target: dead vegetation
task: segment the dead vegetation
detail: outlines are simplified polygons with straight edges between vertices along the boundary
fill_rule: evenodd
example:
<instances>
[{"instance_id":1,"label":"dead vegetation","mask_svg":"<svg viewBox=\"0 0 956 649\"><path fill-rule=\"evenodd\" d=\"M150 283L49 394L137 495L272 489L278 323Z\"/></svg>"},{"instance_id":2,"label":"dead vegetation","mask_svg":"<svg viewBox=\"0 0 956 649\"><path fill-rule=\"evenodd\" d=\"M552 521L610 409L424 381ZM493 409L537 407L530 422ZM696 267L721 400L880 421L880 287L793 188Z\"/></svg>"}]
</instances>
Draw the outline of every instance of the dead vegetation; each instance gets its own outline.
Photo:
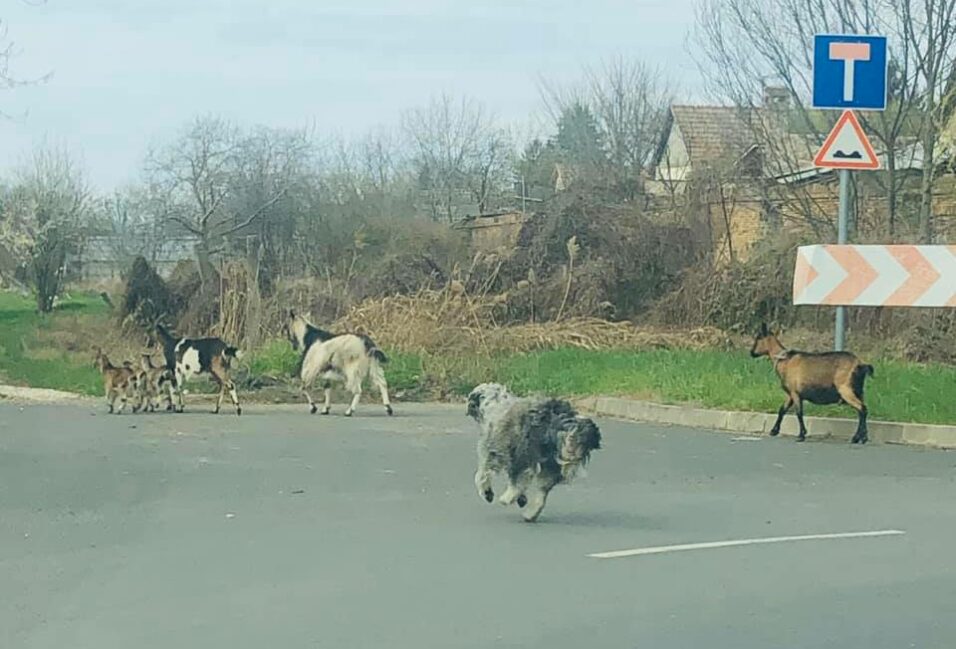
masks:
<instances>
[{"instance_id":1,"label":"dead vegetation","mask_svg":"<svg viewBox=\"0 0 956 649\"><path fill-rule=\"evenodd\" d=\"M629 322L614 322L596 318L578 317L555 321L509 325L500 323L497 316L507 309L508 295L471 296L463 292L460 284L452 283L442 290L423 290L411 296L398 296L366 301L354 307L334 325L333 329L355 331L368 334L385 348L405 352L447 355L492 355L569 347L593 350L606 349L688 348L725 347L731 342L725 334L714 328L665 329L660 327L637 327Z\"/></svg>"}]
</instances>

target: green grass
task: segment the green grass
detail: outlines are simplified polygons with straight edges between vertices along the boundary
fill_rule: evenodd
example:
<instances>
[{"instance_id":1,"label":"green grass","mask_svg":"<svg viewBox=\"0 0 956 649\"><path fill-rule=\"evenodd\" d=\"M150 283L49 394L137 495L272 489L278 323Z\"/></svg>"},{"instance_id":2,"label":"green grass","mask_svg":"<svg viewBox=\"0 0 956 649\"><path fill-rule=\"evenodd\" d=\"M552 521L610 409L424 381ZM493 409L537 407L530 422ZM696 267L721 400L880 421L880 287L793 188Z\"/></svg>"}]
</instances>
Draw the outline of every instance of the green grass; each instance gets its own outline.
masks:
<instances>
[{"instance_id":1,"label":"green grass","mask_svg":"<svg viewBox=\"0 0 956 649\"><path fill-rule=\"evenodd\" d=\"M604 395L628 396L665 403L687 403L722 409L775 412L785 399L769 361L750 358L746 351L616 350L595 352L576 349L561 349L489 359L480 357L445 357L387 352L390 360L386 370L392 392L410 398L432 398L466 394L476 384L487 380L508 383L517 393L544 393L567 396ZM96 295L75 295L49 316L37 315L32 300L0 292L0 379L6 382L97 395L101 394L101 380L91 363L89 348L110 334L113 326L106 305ZM872 419L911 422L956 424L956 366L924 365L887 360L872 360L877 372L867 383L867 401ZM274 340L251 352L243 363L252 378L269 376L281 383L292 379L300 358L287 342ZM850 408L807 406L807 415L853 417Z\"/></svg>"},{"instance_id":2,"label":"green grass","mask_svg":"<svg viewBox=\"0 0 956 649\"><path fill-rule=\"evenodd\" d=\"M274 340L265 344L251 354L248 363L250 376L268 376L287 379L294 376L299 366L300 352L294 350L286 340ZM420 356L412 354L399 354L389 353L386 368L390 391L410 393L415 396L423 396L421 392L426 382L426 373Z\"/></svg>"},{"instance_id":3,"label":"green grass","mask_svg":"<svg viewBox=\"0 0 956 649\"><path fill-rule=\"evenodd\" d=\"M107 305L96 295L77 294L60 304L54 314L40 315L35 312L35 302L31 299L8 293L0 293L0 377L14 384L54 389L92 395L102 393L102 381L85 346L82 350L58 345L56 341L67 336L72 329L108 327Z\"/></svg>"},{"instance_id":4,"label":"green grass","mask_svg":"<svg viewBox=\"0 0 956 649\"><path fill-rule=\"evenodd\" d=\"M666 350L593 352L575 349L564 349L502 358L487 379L509 383L519 393L538 392L563 395L612 395L631 396L664 403L690 403L720 409L775 412L786 398L767 359L753 359L745 352ZM928 423L956 423L956 367L939 365L921 365L896 361L874 361L876 375L867 381L865 394L872 419ZM851 417L856 414L848 407L807 405L807 415Z\"/></svg>"}]
</instances>

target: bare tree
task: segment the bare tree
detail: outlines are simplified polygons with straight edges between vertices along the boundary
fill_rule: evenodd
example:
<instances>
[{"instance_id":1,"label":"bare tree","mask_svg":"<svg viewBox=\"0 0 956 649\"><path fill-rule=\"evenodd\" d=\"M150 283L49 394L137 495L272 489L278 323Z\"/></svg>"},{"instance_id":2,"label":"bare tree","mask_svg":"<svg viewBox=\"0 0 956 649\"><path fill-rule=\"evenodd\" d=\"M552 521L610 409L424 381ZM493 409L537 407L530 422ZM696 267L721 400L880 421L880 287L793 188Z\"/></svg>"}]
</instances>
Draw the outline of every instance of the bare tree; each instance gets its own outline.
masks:
<instances>
[{"instance_id":1,"label":"bare tree","mask_svg":"<svg viewBox=\"0 0 956 649\"><path fill-rule=\"evenodd\" d=\"M936 163L936 149L940 133L946 126L945 120L956 98L949 83L956 55L956 0L887 0L900 26L902 39L912 53L917 73L921 113L921 139L924 157L919 210L920 239L925 243L931 243L934 238L933 209L933 190L935 185Z\"/></svg>"},{"instance_id":2,"label":"bare tree","mask_svg":"<svg viewBox=\"0 0 956 649\"><path fill-rule=\"evenodd\" d=\"M563 86L547 81L541 81L540 89L546 109L557 123L577 107L583 107L594 116L599 133L599 141L603 150L600 175L610 179L615 189L627 198L632 198L638 192L640 172L649 161L661 135L673 94L672 86L665 79L659 69L642 62L619 57L608 60L598 67L585 67L581 82Z\"/></svg>"},{"instance_id":3,"label":"bare tree","mask_svg":"<svg viewBox=\"0 0 956 649\"><path fill-rule=\"evenodd\" d=\"M933 157L941 119L929 120L927 88L933 86L936 98L942 97L944 62L952 61L952 20L945 25L942 16L952 17L952 0L921 0L922 12L933 20L911 20L916 2L909 0L812 0L700 0L697 6L696 40L703 54L699 63L715 95L745 109L771 171L781 175L802 171L829 125L809 109L812 80L812 49L814 33L884 33L890 35L890 99L887 111L863 115L866 128L876 135L886 156L886 167L879 178L886 195L886 230L894 235L898 221L899 193L906 176L898 172L901 166L913 161L898 158L906 138L917 135L913 123L918 123L923 143L923 204L930 210L934 171ZM756 111L768 81L784 85L793 103L786 116L788 130L795 127L805 138L782 137L780 122L770 111ZM784 199L793 201L809 223L818 220L819 207L810 196L797 190Z\"/></svg>"},{"instance_id":4,"label":"bare tree","mask_svg":"<svg viewBox=\"0 0 956 649\"><path fill-rule=\"evenodd\" d=\"M26 260L30 279L36 292L37 310L43 313L51 311L64 279L67 254L79 248L89 207L89 191L81 169L64 149L44 148L35 152L31 161L23 166L16 174L16 182L5 204L3 217L0 221L0 241L16 255Z\"/></svg>"},{"instance_id":5,"label":"bare tree","mask_svg":"<svg viewBox=\"0 0 956 649\"><path fill-rule=\"evenodd\" d=\"M410 145L411 167L419 186L425 193L432 218L452 222L459 216L456 208L466 200L471 201L481 211L487 209L495 194L503 192L508 182L512 152L512 143L506 133L499 129L480 103L464 97L456 101L450 95L442 94L425 107L407 111L402 117L402 127Z\"/></svg>"},{"instance_id":6,"label":"bare tree","mask_svg":"<svg viewBox=\"0 0 956 649\"><path fill-rule=\"evenodd\" d=\"M203 117L193 121L172 144L148 154L146 164L147 179L159 219L197 238L197 259L204 282L211 272L211 255L224 252L231 237L251 232L289 192L290 188L307 166L310 144L306 132L259 129L246 133L226 120L216 117Z\"/></svg>"}]
</instances>

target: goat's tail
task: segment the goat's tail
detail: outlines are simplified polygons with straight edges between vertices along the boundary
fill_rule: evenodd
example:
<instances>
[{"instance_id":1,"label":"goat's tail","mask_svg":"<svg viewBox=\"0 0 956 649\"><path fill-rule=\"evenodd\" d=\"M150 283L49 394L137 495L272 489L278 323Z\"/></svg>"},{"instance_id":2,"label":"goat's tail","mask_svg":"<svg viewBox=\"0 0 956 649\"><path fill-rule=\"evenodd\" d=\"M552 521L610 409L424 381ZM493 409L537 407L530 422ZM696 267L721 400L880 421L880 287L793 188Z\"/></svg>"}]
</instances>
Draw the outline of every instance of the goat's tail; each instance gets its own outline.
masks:
<instances>
[{"instance_id":1,"label":"goat's tail","mask_svg":"<svg viewBox=\"0 0 956 649\"><path fill-rule=\"evenodd\" d=\"M243 351L236 347L227 346L223 352L225 356L233 358L239 360L243 357Z\"/></svg>"},{"instance_id":2,"label":"goat's tail","mask_svg":"<svg viewBox=\"0 0 956 649\"><path fill-rule=\"evenodd\" d=\"M851 377L853 392L860 398L862 398L864 391L864 385L865 379L869 376L874 376L874 369L872 365L866 364L859 364L855 369Z\"/></svg>"},{"instance_id":3,"label":"goat's tail","mask_svg":"<svg viewBox=\"0 0 956 649\"><path fill-rule=\"evenodd\" d=\"M388 357L381 351L370 337L366 335L361 335L359 336L362 340L368 357L373 359L381 364L388 364Z\"/></svg>"}]
</instances>

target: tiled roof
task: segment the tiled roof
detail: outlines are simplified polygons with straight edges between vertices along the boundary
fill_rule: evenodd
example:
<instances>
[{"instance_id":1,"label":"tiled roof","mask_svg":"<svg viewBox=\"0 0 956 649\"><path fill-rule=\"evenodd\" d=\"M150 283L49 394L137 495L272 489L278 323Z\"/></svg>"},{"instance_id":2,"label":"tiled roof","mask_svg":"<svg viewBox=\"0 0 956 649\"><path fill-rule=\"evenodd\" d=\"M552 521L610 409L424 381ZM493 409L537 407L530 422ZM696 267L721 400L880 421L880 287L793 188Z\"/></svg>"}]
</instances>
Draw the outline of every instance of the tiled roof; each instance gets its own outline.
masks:
<instances>
[{"instance_id":1,"label":"tiled roof","mask_svg":"<svg viewBox=\"0 0 956 649\"><path fill-rule=\"evenodd\" d=\"M711 163L727 160L736 160L757 142L750 125L746 122L746 113L737 107L676 105L670 108L674 119L679 128L691 162L696 165Z\"/></svg>"},{"instance_id":2,"label":"tiled roof","mask_svg":"<svg viewBox=\"0 0 956 649\"><path fill-rule=\"evenodd\" d=\"M793 116L769 109L716 106L698 106L676 105L671 108L671 117L679 129L691 163L694 167L702 167L735 163L759 146L766 175L775 176L803 168L812 164L812 156L819 144L817 136L791 132L788 122Z\"/></svg>"}]
</instances>

